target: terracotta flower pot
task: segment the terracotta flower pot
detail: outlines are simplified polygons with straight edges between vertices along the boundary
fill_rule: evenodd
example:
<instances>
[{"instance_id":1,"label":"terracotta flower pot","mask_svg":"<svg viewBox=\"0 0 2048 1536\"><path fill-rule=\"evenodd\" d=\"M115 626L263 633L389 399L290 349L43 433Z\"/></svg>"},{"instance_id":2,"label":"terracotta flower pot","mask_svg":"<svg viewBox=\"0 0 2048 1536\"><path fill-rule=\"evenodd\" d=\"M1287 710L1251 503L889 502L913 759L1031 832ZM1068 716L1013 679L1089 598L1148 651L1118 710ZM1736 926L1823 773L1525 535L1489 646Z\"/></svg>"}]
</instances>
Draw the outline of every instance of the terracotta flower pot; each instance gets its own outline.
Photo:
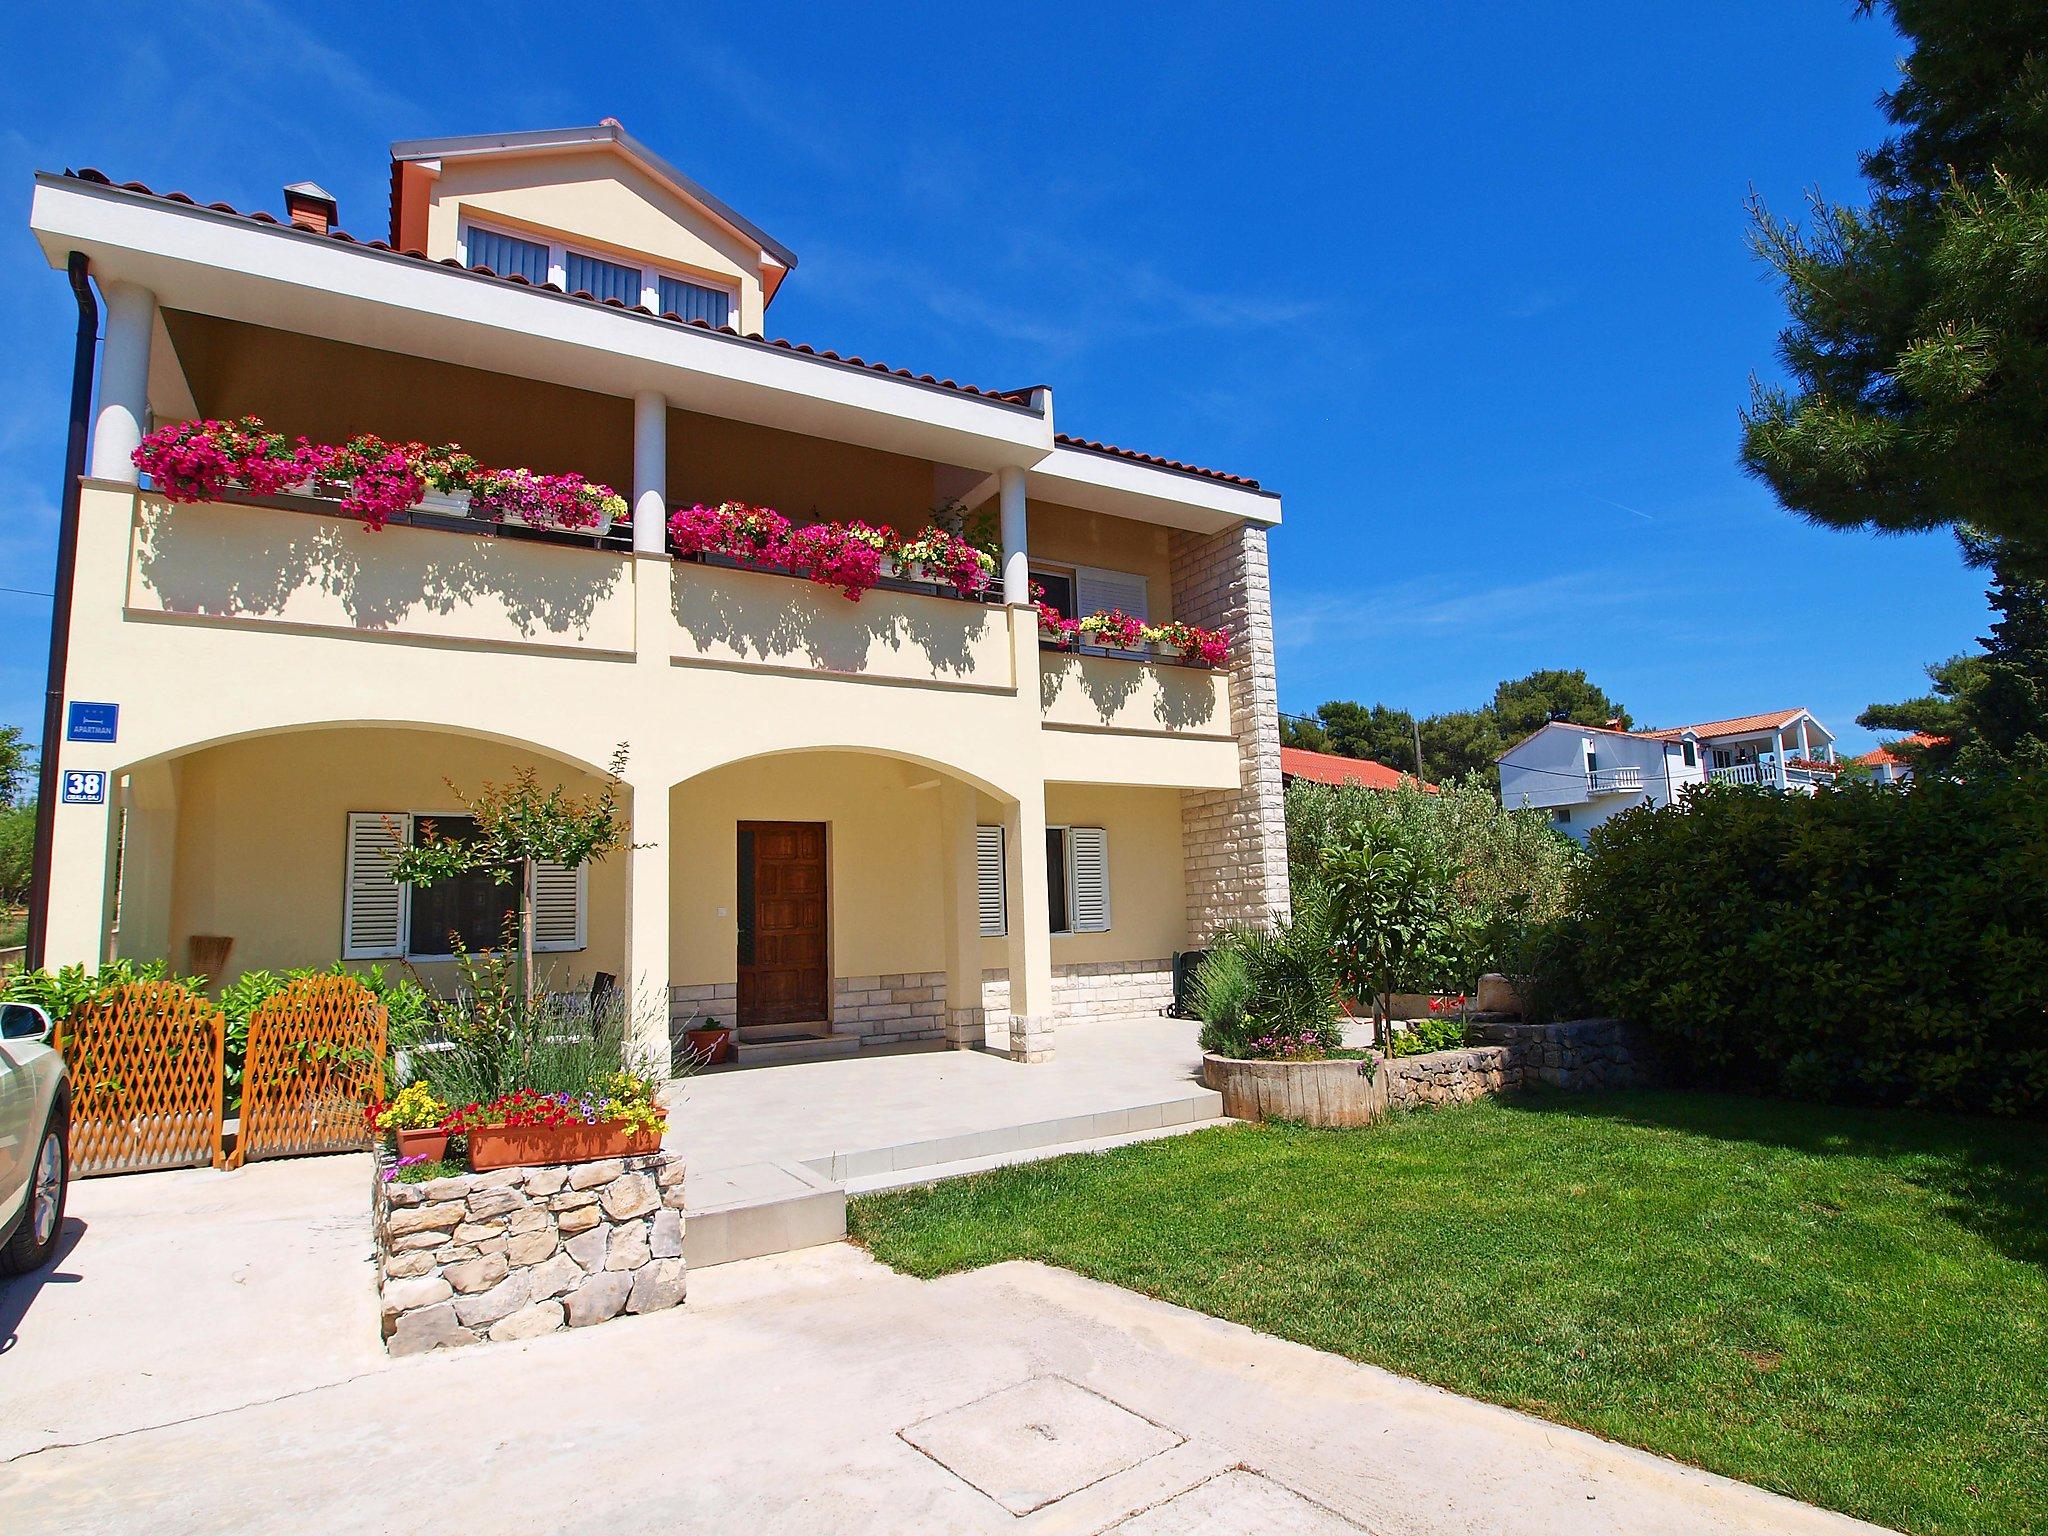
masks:
<instances>
[{"instance_id":1,"label":"terracotta flower pot","mask_svg":"<svg viewBox=\"0 0 2048 1536\"><path fill-rule=\"evenodd\" d=\"M439 1160L445 1157L450 1134L447 1130L439 1128L401 1129L395 1131L399 1157L424 1156L431 1160Z\"/></svg>"},{"instance_id":2,"label":"terracotta flower pot","mask_svg":"<svg viewBox=\"0 0 2048 1536\"><path fill-rule=\"evenodd\" d=\"M587 1162L659 1151L661 1140L659 1131L633 1132L614 1122L589 1125L514 1127L507 1126L479 1127L468 1132L469 1160L472 1171L483 1172L505 1167Z\"/></svg>"},{"instance_id":3,"label":"terracotta flower pot","mask_svg":"<svg viewBox=\"0 0 2048 1536\"><path fill-rule=\"evenodd\" d=\"M705 1066L727 1062L732 1056L732 1030L722 1026L714 1029L695 1029L685 1031L688 1048L693 1056Z\"/></svg>"}]
</instances>

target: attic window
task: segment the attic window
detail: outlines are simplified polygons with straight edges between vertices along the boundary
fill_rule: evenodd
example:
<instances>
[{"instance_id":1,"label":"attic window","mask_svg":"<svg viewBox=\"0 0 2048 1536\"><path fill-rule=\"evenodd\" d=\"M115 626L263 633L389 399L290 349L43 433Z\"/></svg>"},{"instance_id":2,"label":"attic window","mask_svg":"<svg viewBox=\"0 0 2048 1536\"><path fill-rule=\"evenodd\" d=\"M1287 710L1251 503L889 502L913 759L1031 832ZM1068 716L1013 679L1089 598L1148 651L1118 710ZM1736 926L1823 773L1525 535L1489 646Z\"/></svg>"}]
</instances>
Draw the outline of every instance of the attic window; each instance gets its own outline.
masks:
<instances>
[{"instance_id":1,"label":"attic window","mask_svg":"<svg viewBox=\"0 0 2048 1536\"><path fill-rule=\"evenodd\" d=\"M662 313L673 313L685 320L702 320L712 327L728 325L730 314L730 296L725 292L698 284L663 275L658 278L659 308Z\"/></svg>"},{"instance_id":2,"label":"attic window","mask_svg":"<svg viewBox=\"0 0 2048 1536\"><path fill-rule=\"evenodd\" d=\"M640 305L642 290L642 271L569 249L566 253L567 287L571 293L583 291L600 300L615 299L629 307Z\"/></svg>"},{"instance_id":3,"label":"attic window","mask_svg":"<svg viewBox=\"0 0 2048 1536\"><path fill-rule=\"evenodd\" d=\"M549 281L549 248L544 244L478 228L470 228L467 233L467 265L487 267L501 276L517 275L536 285Z\"/></svg>"}]
</instances>

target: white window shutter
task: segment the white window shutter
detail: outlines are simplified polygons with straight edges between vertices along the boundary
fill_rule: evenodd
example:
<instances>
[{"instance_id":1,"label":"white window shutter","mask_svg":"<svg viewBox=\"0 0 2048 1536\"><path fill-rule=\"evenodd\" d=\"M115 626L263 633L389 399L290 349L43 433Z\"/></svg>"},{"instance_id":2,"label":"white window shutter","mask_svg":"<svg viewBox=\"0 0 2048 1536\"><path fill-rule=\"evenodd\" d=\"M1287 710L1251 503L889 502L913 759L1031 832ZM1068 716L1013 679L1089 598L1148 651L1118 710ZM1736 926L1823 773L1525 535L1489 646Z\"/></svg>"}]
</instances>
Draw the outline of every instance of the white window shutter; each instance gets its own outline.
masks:
<instances>
[{"instance_id":1,"label":"white window shutter","mask_svg":"<svg viewBox=\"0 0 2048 1536\"><path fill-rule=\"evenodd\" d=\"M1111 922L1110 889L1106 831L1102 828L1070 827L1067 832L1070 892L1070 929L1074 932L1098 932L1110 930Z\"/></svg>"},{"instance_id":2,"label":"white window shutter","mask_svg":"<svg viewBox=\"0 0 2048 1536\"><path fill-rule=\"evenodd\" d=\"M545 861L535 862L531 898L535 952L583 950L586 946L586 908L587 864L572 869Z\"/></svg>"},{"instance_id":3,"label":"white window shutter","mask_svg":"<svg viewBox=\"0 0 2048 1536\"><path fill-rule=\"evenodd\" d=\"M976 828L978 930L982 936L1003 936L1007 934L1004 830L999 825L983 825Z\"/></svg>"},{"instance_id":4,"label":"white window shutter","mask_svg":"<svg viewBox=\"0 0 2048 1536\"><path fill-rule=\"evenodd\" d=\"M348 813L345 871L343 959L401 958L404 953L410 890L390 878L389 863L411 836L411 815L403 812Z\"/></svg>"},{"instance_id":5,"label":"white window shutter","mask_svg":"<svg viewBox=\"0 0 2048 1536\"><path fill-rule=\"evenodd\" d=\"M1079 566L1076 570L1076 616L1084 617L1099 611L1120 610L1130 616L1149 622L1146 578L1140 574Z\"/></svg>"}]
</instances>

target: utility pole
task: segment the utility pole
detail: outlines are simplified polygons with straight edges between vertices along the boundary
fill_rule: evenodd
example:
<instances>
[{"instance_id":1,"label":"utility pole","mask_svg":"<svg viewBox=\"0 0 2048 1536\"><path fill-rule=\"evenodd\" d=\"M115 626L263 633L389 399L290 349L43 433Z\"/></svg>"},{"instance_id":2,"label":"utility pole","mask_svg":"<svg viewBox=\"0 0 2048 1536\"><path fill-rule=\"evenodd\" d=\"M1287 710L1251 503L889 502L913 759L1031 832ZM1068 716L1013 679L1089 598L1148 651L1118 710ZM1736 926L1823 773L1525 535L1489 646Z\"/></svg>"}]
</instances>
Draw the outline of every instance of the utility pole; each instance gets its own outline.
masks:
<instances>
[{"instance_id":1,"label":"utility pole","mask_svg":"<svg viewBox=\"0 0 2048 1536\"><path fill-rule=\"evenodd\" d=\"M1411 715L1411 725L1413 733L1415 756L1415 772L1419 786L1423 781L1423 758L1418 719Z\"/></svg>"}]
</instances>

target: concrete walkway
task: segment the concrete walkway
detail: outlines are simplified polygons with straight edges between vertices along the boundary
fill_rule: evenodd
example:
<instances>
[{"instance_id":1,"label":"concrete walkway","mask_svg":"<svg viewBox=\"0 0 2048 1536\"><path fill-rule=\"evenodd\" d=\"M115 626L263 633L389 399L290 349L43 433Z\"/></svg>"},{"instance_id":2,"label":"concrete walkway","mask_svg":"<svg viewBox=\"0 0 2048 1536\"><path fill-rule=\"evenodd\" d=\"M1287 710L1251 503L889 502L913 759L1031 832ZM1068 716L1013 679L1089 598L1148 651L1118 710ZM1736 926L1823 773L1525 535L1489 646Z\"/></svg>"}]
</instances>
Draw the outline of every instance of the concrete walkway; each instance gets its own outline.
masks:
<instances>
[{"instance_id":1,"label":"concrete walkway","mask_svg":"<svg viewBox=\"0 0 2048 1536\"><path fill-rule=\"evenodd\" d=\"M684 1308L539 1340L388 1362L376 1347L363 1222L367 1160L337 1159L80 1183L69 1250L51 1277L0 1286L0 1530L36 1533L471 1530L561 1531L675 1529L701 1533L1104 1533L1132 1536L1575 1533L1813 1536L1873 1529L1658 1459L1054 1270L1012 1263L927 1284L893 1274L845 1244L728 1265L694 1276Z\"/></svg>"}]
</instances>

